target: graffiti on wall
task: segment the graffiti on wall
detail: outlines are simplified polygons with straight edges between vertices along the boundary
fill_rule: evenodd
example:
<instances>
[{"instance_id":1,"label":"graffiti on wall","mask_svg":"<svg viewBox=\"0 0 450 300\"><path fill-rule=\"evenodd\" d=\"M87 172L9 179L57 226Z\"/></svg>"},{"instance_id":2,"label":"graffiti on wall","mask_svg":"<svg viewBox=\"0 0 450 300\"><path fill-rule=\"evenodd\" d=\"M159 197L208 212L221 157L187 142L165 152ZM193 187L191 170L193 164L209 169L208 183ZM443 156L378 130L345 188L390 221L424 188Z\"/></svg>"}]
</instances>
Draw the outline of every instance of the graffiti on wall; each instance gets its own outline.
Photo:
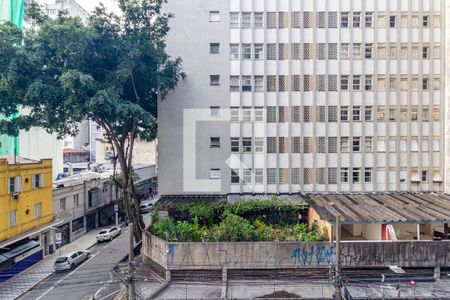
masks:
<instances>
[{"instance_id":1,"label":"graffiti on wall","mask_svg":"<svg viewBox=\"0 0 450 300\"><path fill-rule=\"evenodd\" d=\"M293 249L291 257L293 265L310 266L332 265L335 252L335 245L333 244L329 246L323 245L306 244L301 247Z\"/></svg>"}]
</instances>

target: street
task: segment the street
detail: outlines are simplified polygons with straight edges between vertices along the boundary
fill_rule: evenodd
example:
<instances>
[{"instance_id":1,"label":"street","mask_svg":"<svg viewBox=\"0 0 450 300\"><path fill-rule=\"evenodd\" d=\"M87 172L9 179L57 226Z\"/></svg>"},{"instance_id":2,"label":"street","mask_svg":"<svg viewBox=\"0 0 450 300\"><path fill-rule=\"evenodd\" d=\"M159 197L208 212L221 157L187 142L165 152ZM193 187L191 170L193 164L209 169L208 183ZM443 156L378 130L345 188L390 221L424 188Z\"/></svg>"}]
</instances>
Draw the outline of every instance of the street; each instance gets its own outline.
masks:
<instances>
[{"instance_id":1,"label":"street","mask_svg":"<svg viewBox=\"0 0 450 300\"><path fill-rule=\"evenodd\" d=\"M95 294L95 299L113 299L116 294L121 289L122 285L109 270L117 263L128 253L128 229L123 227L122 232L123 233L110 242L97 244L90 249L91 258L71 271L55 273L40 283L18 299L29 300L60 300L58 299L70 300L91 299Z\"/></svg>"}]
</instances>

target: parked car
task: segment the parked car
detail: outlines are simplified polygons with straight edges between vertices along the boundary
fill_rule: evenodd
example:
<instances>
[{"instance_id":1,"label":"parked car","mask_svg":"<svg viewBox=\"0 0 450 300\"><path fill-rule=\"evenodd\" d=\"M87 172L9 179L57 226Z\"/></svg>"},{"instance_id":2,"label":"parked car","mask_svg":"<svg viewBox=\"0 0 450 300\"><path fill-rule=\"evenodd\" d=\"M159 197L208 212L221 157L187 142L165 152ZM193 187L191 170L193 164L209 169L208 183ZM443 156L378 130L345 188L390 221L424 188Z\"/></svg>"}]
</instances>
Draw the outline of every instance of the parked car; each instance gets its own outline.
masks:
<instances>
[{"instance_id":1,"label":"parked car","mask_svg":"<svg viewBox=\"0 0 450 300\"><path fill-rule=\"evenodd\" d=\"M140 212L142 213L146 213L150 212L151 208L152 208L153 204L149 202L142 202L140 205Z\"/></svg>"},{"instance_id":2,"label":"parked car","mask_svg":"<svg viewBox=\"0 0 450 300\"><path fill-rule=\"evenodd\" d=\"M121 234L121 229L118 227L110 227L112 228L103 229L100 231L96 237L97 241L100 242L106 241L110 241L116 237L117 236Z\"/></svg>"},{"instance_id":3,"label":"parked car","mask_svg":"<svg viewBox=\"0 0 450 300\"><path fill-rule=\"evenodd\" d=\"M55 271L59 271L70 270L74 268L78 265L90 258L90 252L88 251L81 250L79 251L71 252L57 258L54 264L54 267Z\"/></svg>"}]
</instances>

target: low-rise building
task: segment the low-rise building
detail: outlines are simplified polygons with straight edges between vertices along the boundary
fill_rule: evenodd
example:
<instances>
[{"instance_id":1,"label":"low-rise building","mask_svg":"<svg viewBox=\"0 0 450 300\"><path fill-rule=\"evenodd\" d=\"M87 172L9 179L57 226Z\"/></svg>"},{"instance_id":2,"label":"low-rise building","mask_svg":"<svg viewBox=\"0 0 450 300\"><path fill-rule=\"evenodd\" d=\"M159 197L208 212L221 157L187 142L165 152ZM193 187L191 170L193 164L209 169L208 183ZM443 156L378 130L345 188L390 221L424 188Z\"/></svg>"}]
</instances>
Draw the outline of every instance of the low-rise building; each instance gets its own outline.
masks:
<instances>
[{"instance_id":1,"label":"low-rise building","mask_svg":"<svg viewBox=\"0 0 450 300\"><path fill-rule=\"evenodd\" d=\"M68 177L54 182L53 189L53 194L54 212L55 216L61 220L61 225L57 228L61 235L61 246L69 243L75 240L87 232L99 227L115 223L115 212L114 205L119 203L121 196L121 192L117 185L111 179L112 171L108 171L101 173L87 171L77 174Z\"/></svg>"},{"instance_id":2,"label":"low-rise building","mask_svg":"<svg viewBox=\"0 0 450 300\"><path fill-rule=\"evenodd\" d=\"M38 261L46 254L53 252L53 239L52 228L58 224L53 214L52 188L52 159L45 159L40 161L11 156L0 156L0 282L4 281Z\"/></svg>"}]
</instances>

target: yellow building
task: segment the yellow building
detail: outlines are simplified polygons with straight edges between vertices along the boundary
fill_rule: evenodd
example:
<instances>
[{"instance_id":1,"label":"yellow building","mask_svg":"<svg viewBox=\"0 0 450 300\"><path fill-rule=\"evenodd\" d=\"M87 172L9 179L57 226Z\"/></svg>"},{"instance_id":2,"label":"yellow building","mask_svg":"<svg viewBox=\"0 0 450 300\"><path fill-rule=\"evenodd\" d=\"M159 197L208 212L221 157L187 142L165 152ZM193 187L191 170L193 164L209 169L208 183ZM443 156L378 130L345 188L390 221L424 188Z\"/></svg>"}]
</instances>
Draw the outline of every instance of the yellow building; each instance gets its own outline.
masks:
<instances>
[{"instance_id":1,"label":"yellow building","mask_svg":"<svg viewBox=\"0 0 450 300\"><path fill-rule=\"evenodd\" d=\"M58 222L54 221L53 208L52 185L52 159L46 159L39 161L11 156L0 156L0 270L3 264L13 265L28 255L32 254L41 257L53 251L54 235L54 227ZM21 256L11 257L9 251Z\"/></svg>"}]
</instances>

